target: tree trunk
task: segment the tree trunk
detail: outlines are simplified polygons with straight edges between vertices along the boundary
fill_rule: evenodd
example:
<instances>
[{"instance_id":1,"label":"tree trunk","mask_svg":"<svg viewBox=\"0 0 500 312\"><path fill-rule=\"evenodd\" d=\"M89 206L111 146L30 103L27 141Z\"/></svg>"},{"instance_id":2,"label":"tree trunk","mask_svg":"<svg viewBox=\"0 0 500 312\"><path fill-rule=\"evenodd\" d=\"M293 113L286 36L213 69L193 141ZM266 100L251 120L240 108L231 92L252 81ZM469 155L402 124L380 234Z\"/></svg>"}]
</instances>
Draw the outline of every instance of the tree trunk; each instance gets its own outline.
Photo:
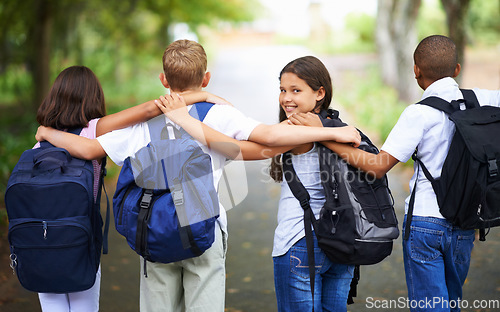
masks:
<instances>
[{"instance_id":1,"label":"tree trunk","mask_svg":"<svg viewBox=\"0 0 500 312\"><path fill-rule=\"evenodd\" d=\"M51 30L53 19L50 1L38 0L35 4L37 8L36 11L36 17L29 34L30 42L31 41L29 55L30 53L29 61L34 89L33 108L36 111L46 95L50 86L50 66L51 44Z\"/></svg>"},{"instance_id":2,"label":"tree trunk","mask_svg":"<svg viewBox=\"0 0 500 312\"><path fill-rule=\"evenodd\" d=\"M465 52L465 47L467 42L466 25L466 18L470 3L470 0L440 0L443 6L446 13L448 31L449 33L449 37L453 40L457 47L458 61L463 67L465 60L464 56ZM459 76L459 81L461 76Z\"/></svg>"},{"instance_id":3,"label":"tree trunk","mask_svg":"<svg viewBox=\"0 0 500 312\"><path fill-rule=\"evenodd\" d=\"M421 0L378 0L378 6L376 32L376 38L380 61L382 76L384 83L395 88L400 99L407 102L414 102L419 98L420 91L414 79L413 66L413 53L417 43L416 21Z\"/></svg>"}]
</instances>

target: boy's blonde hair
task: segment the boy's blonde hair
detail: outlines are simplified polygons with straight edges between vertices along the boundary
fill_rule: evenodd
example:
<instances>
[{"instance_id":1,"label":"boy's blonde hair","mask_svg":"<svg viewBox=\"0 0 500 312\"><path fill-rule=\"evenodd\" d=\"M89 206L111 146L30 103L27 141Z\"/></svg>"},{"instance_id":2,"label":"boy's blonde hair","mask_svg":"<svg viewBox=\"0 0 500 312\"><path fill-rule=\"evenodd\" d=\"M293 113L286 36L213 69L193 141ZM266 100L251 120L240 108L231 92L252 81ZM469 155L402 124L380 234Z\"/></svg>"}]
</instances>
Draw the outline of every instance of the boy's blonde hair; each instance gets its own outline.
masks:
<instances>
[{"instance_id":1,"label":"boy's blonde hair","mask_svg":"<svg viewBox=\"0 0 500 312\"><path fill-rule=\"evenodd\" d=\"M191 88L197 88L201 86L207 69L207 57L204 48L197 42L189 40L177 40L169 45L164 52L163 57L163 68L165 76L172 90L179 91L184 91Z\"/></svg>"}]
</instances>

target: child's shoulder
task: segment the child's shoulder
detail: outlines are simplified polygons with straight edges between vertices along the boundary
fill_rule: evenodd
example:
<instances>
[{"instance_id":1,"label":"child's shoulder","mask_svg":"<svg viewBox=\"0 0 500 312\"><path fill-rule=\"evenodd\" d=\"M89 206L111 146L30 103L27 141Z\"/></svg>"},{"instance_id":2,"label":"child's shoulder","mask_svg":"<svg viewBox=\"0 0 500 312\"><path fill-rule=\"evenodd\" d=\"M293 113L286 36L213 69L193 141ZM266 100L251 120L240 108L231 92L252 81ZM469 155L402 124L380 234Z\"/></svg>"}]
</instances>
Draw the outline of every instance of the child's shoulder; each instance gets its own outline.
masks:
<instances>
[{"instance_id":1,"label":"child's shoulder","mask_svg":"<svg viewBox=\"0 0 500 312\"><path fill-rule=\"evenodd\" d=\"M83 128L80 134L80 136L82 136L91 139L95 139L96 137L97 124L100 118L97 118L90 120L87 126Z\"/></svg>"},{"instance_id":2,"label":"child's shoulder","mask_svg":"<svg viewBox=\"0 0 500 312\"><path fill-rule=\"evenodd\" d=\"M216 104L212 104L210 108L206 113L205 119L209 118L207 119L218 121L225 121L230 118L234 119L237 118L244 116L243 113L233 106L229 105Z\"/></svg>"},{"instance_id":3,"label":"child's shoulder","mask_svg":"<svg viewBox=\"0 0 500 312\"><path fill-rule=\"evenodd\" d=\"M405 115L407 119L427 119L433 117L437 117L441 116L442 112L429 106L416 103L412 104L405 108L401 115Z\"/></svg>"}]
</instances>

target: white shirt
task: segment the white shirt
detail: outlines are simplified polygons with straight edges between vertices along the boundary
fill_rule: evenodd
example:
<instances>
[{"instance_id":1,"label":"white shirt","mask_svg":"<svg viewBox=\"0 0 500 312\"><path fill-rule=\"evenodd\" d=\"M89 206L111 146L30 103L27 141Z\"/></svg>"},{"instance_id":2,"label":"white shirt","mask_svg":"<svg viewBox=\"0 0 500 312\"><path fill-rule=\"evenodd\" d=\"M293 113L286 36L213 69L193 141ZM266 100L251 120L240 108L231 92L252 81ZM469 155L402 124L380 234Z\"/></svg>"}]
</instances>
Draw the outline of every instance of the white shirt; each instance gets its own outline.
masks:
<instances>
[{"instance_id":1,"label":"white shirt","mask_svg":"<svg viewBox=\"0 0 500 312\"><path fill-rule=\"evenodd\" d=\"M102 147L113 162L121 166L127 157L135 155L136 152L147 145L150 141L149 129L147 123L140 123L133 126L118 130L112 131L97 138ZM214 105L208 112L203 122L207 125L216 130L238 140L247 140L251 133L259 123L259 122L243 115L240 111L233 107L228 105ZM209 149L205 146L201 146L204 151L211 156L214 182L215 188L218 189L218 186L226 160L224 156ZM227 233L227 220L225 211L219 201L220 209L220 216L218 220L222 230ZM165 116L166 123L172 122ZM188 109L193 108L190 105Z\"/></svg>"},{"instance_id":2,"label":"white shirt","mask_svg":"<svg viewBox=\"0 0 500 312\"><path fill-rule=\"evenodd\" d=\"M435 178L440 176L443 164L448 152L455 129L454 123L448 117L446 113L424 105L412 104L404 110L381 149L393 156L401 162L407 162L417 147L418 151L417 156L421 159L431 174ZM418 178L413 215L440 218L445 218L440 214L436 196L431 185L420 168L418 174ZM463 99L463 95L454 79L448 77L439 80L430 85L423 94L422 99L432 96L437 96L449 102L459 99ZM500 91L494 91L478 89L473 89L481 105L500 106ZM417 175L415 170L409 184L411 195ZM407 213L410 195L405 201L405 210Z\"/></svg>"}]
</instances>

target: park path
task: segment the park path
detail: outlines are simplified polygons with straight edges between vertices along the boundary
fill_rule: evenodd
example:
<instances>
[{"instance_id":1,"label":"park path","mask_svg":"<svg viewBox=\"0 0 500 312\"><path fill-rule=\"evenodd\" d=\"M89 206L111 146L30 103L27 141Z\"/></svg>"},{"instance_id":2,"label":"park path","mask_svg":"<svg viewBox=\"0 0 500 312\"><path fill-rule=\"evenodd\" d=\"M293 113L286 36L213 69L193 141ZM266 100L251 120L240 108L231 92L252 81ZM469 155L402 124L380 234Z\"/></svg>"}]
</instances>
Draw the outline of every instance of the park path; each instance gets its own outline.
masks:
<instances>
[{"instance_id":1,"label":"park path","mask_svg":"<svg viewBox=\"0 0 500 312\"><path fill-rule=\"evenodd\" d=\"M227 281L226 312L276 312L271 252L280 190L280 186L270 181L266 173L267 161L242 163L231 163L228 173L228 183L238 204L233 208L225 195L224 203L228 208L229 236L227 258ZM266 123L277 122L279 84L278 75L282 67L294 58L311 53L301 47L285 47L263 46L224 49L217 56L211 66L212 78L208 90L229 100L247 115ZM139 259L114 229L112 224L110 234L110 254L102 257L101 311L138 312L139 272ZM393 254L378 265L362 267L361 277L355 304L348 306L348 311L373 311L368 302L375 300L391 300L395 302L406 296L400 238L394 244ZM474 249L470 272L464 290L464 298L469 301L483 299L500 299L500 267L496 258L500 250L500 231L493 229L486 243L478 243ZM22 289L8 267L8 256L3 252L0 261L0 312L29 312L40 311L36 295ZM354 71L360 71L377 60L371 55L339 56L322 58L332 74L336 86L341 86L343 74ZM408 192L408 171L396 168L389 176L390 186L395 200L398 217L401 223L404 211L404 200ZM113 181L107 181L109 195L113 194ZM380 309L380 311L405 311L397 307ZM486 309L465 309L462 311L495 311ZM223 184L221 192L227 194Z\"/></svg>"}]
</instances>

